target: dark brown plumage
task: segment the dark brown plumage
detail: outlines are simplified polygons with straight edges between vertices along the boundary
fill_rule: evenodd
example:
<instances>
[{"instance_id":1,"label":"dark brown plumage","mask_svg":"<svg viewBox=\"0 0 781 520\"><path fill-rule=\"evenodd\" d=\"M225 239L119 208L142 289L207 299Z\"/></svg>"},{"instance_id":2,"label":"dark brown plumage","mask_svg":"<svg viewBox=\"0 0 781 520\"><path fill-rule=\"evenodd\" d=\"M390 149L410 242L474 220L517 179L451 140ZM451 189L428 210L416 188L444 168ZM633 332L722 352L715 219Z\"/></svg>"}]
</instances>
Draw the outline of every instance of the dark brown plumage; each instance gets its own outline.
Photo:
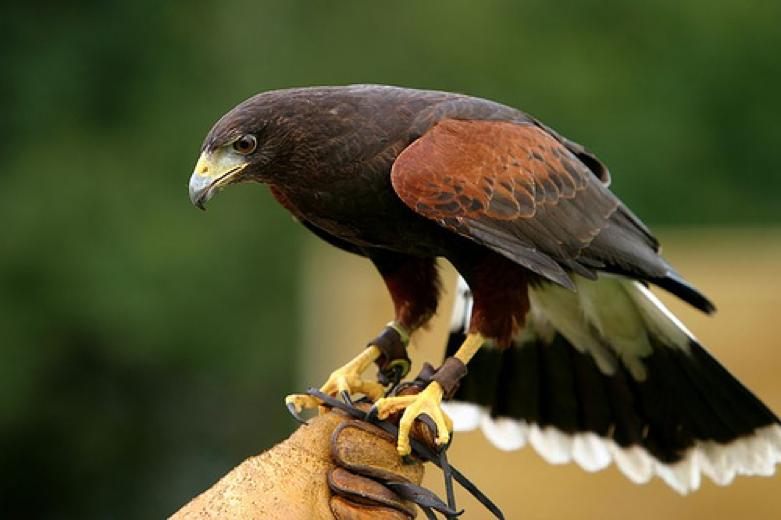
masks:
<instances>
[{"instance_id":1,"label":"dark brown plumage","mask_svg":"<svg viewBox=\"0 0 781 520\"><path fill-rule=\"evenodd\" d=\"M206 137L202 151L214 150L247 133L256 135L259 142L254 158L238 180L265 182L282 205L334 245L374 260L385 276L414 258L446 257L469 279L482 262L494 262L493 254L503 255L525 268L530 281L541 276L573 289L567 270L593 277L596 270L626 273L651 282L673 277L668 286L685 296L692 292L656 254L657 244L648 231L606 188L607 169L586 149L553 133L526 114L494 102L455 94L376 86L295 89L265 93L249 99L224 116ZM405 316L404 324L413 329L434 311L429 306L417 317ZM691 302L708 311L713 307L696 292ZM422 293L429 292L436 281L414 284ZM506 341L514 331L505 327L498 334ZM508 296L508 313L522 312L510 306L518 298ZM416 303L399 300L397 308ZM487 287L492 294L503 288ZM607 236L595 241L604 231Z\"/></svg>"},{"instance_id":2,"label":"dark brown plumage","mask_svg":"<svg viewBox=\"0 0 781 520\"><path fill-rule=\"evenodd\" d=\"M714 439L724 444L778 422L774 415L708 356L681 325L635 281L659 285L707 313L714 305L687 283L658 254L658 243L644 224L608 189L609 171L589 150L563 137L525 113L494 102L458 94L369 85L276 90L250 98L223 116L207 135L190 187L191 200L200 207L224 184L253 181L267 184L276 199L310 230L334 246L369 258L384 278L395 305L395 323L402 332L412 332L427 322L436 311L440 284L434 263L439 256L451 261L471 289L458 319L469 317L465 330L493 340L501 348L521 349L522 354L483 352L475 359L483 380L466 379L460 397L490 407L493 413L535 423L541 420L565 432L590 431L604 437L621 434L620 446L643 445L663 463L681 462L697 442ZM677 383L657 395L666 400L678 390L700 396L684 402L689 409L653 405L655 384L664 380L666 370ZM722 383L728 396L722 402L746 407L744 418L721 413L712 386ZM581 386L609 394L616 405L596 419L588 419L605 404L592 396L592 404L577 412L590 396ZM514 383L517 374L550 370L547 382L533 388ZM570 383L575 370L568 359L577 361L580 390ZM516 392L485 390L500 380L500 388L518 387ZM537 398L544 387L544 411L530 401ZM665 430L656 445L647 440L659 428ZM537 367L523 362L540 349ZM700 380L686 359L708 374ZM634 404L630 395L642 391L643 404ZM715 409L720 427L707 425ZM702 414L693 425L683 418L696 416L695 408ZM676 351L674 356L660 355L667 347ZM550 376L561 382L551 387Z\"/></svg>"}]
</instances>

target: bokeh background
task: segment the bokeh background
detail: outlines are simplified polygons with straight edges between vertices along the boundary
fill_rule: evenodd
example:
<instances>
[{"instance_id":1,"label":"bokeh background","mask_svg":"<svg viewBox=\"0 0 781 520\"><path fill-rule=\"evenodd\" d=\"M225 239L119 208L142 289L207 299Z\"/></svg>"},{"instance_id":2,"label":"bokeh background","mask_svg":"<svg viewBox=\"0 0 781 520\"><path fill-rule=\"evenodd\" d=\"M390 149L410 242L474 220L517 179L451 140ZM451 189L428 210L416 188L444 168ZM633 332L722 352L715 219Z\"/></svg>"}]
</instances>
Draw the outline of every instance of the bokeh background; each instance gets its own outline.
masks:
<instances>
[{"instance_id":1,"label":"bokeh background","mask_svg":"<svg viewBox=\"0 0 781 520\"><path fill-rule=\"evenodd\" d=\"M781 3L756 0L575 1L560 5L542 0L343 2L287 1L52 1L4 3L0 16L0 393L0 512L2 518L158 518L169 514L246 457L272 445L295 427L281 404L282 395L312 384L365 343L387 319L389 305L380 283L361 262L316 244L260 186L242 186L217 196L206 215L191 208L185 188L203 136L223 112L258 91L291 86L372 82L460 91L519 106L595 152L612 168L614 189L665 241L668 257L721 306L722 312L709 321L682 307L676 307L714 352L777 411L781 409L779 333L781 242L779 147L781 143ZM725 490L711 486L684 500L657 483L638 488L612 470L599 475L541 464L532 451L496 455L478 436L461 436L454 459L509 510L528 518L641 516L781 518L780 479L743 479ZM420 336L416 358L438 358L438 324L428 336Z\"/></svg>"}]
</instances>

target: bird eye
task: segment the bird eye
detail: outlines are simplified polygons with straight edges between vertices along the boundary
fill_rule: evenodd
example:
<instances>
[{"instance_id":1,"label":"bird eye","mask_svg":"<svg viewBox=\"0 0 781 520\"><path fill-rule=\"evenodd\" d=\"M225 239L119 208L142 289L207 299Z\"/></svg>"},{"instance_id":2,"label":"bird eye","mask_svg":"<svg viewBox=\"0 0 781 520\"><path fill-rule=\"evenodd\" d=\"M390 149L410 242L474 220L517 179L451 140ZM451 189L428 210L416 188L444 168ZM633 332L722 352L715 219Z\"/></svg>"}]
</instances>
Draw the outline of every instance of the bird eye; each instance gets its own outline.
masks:
<instances>
[{"instance_id":1,"label":"bird eye","mask_svg":"<svg viewBox=\"0 0 781 520\"><path fill-rule=\"evenodd\" d=\"M233 147L235 151L243 155L249 154L254 151L257 145L257 140L255 136L251 134L246 134L241 137L233 143Z\"/></svg>"}]
</instances>

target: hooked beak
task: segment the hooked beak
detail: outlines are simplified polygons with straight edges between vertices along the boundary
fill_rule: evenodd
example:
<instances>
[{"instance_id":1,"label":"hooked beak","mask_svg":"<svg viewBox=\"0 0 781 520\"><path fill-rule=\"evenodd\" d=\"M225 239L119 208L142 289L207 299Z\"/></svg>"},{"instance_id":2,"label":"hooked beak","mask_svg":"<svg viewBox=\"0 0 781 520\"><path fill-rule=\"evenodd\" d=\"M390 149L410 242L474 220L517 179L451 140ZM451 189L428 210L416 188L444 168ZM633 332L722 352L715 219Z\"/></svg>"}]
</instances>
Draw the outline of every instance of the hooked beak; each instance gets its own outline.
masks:
<instances>
[{"instance_id":1,"label":"hooked beak","mask_svg":"<svg viewBox=\"0 0 781 520\"><path fill-rule=\"evenodd\" d=\"M189 182L189 194L191 202L199 209L205 210L205 204L220 189L234 181L247 166L248 162L245 158L222 150L216 150L211 153L204 151L199 158Z\"/></svg>"}]
</instances>

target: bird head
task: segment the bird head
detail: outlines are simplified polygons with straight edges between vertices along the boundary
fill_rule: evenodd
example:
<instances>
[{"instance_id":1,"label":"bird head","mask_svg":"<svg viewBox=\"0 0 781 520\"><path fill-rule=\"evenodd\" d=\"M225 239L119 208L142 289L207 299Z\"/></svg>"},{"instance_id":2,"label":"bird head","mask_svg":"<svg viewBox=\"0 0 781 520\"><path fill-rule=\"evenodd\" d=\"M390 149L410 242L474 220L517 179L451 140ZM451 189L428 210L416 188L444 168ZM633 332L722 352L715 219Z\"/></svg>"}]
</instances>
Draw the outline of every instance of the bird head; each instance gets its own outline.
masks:
<instances>
[{"instance_id":1,"label":"bird head","mask_svg":"<svg viewBox=\"0 0 781 520\"><path fill-rule=\"evenodd\" d=\"M212 149L203 149L189 181L189 193L191 202L200 209L205 210L205 203L218 191L227 185L248 177L244 174L252 162L252 154L257 147L257 138L254 134L248 133L240 136L234 140Z\"/></svg>"},{"instance_id":2,"label":"bird head","mask_svg":"<svg viewBox=\"0 0 781 520\"><path fill-rule=\"evenodd\" d=\"M205 138L198 161L190 179L189 190L191 201L197 208L204 209L206 202L227 185L243 182L260 182L269 184L308 188L318 179L312 177L312 172L318 172L324 162L331 166L343 160L358 160L355 153L363 139L370 141L379 126L377 119L381 120L387 116L377 112L379 104L362 101L366 87L359 85L351 87L310 87L267 91L243 101L217 121Z\"/></svg>"},{"instance_id":3,"label":"bird head","mask_svg":"<svg viewBox=\"0 0 781 520\"><path fill-rule=\"evenodd\" d=\"M191 202L200 209L205 210L205 204L220 190L230 184L245 182L268 182L269 166L273 163L278 166L280 154L284 149L284 132L280 131L280 124L273 116L275 106L270 96L259 95L244 101L226 114L213 126L203 143L200 155L189 182L189 193Z\"/></svg>"}]
</instances>

